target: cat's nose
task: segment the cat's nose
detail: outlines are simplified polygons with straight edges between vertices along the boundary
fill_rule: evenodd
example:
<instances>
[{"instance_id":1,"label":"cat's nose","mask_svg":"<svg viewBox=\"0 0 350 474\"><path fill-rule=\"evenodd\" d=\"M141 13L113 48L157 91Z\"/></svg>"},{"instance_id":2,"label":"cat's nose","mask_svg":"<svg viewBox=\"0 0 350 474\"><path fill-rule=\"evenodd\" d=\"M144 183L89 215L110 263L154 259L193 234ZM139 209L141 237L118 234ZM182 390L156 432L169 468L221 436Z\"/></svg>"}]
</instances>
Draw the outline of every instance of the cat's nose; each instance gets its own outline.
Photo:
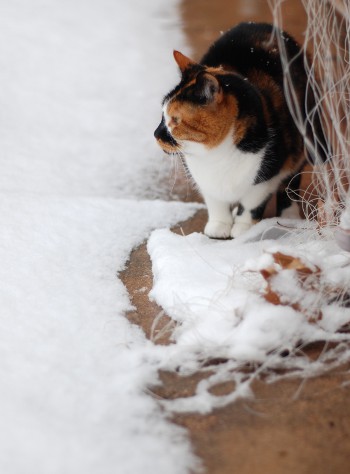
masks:
<instances>
[{"instance_id":1,"label":"cat's nose","mask_svg":"<svg viewBox=\"0 0 350 474\"><path fill-rule=\"evenodd\" d=\"M154 137L158 140L160 139L164 141L167 141L168 131L165 125L164 117L154 132Z\"/></svg>"},{"instance_id":2,"label":"cat's nose","mask_svg":"<svg viewBox=\"0 0 350 474\"><path fill-rule=\"evenodd\" d=\"M177 148L178 145L175 139L174 139L166 126L165 121L163 116L162 120L157 128L154 133L154 135L157 140Z\"/></svg>"}]
</instances>

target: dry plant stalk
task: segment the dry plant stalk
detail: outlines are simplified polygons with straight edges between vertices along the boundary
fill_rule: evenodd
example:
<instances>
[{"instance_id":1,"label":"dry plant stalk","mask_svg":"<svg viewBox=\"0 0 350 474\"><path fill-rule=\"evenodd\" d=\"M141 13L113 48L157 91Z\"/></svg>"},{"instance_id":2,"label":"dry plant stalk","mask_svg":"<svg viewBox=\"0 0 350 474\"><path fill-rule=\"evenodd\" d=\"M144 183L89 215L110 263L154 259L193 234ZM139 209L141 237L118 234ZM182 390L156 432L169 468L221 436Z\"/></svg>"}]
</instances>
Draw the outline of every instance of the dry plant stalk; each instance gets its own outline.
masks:
<instances>
[{"instance_id":1,"label":"dry plant stalk","mask_svg":"<svg viewBox=\"0 0 350 474\"><path fill-rule=\"evenodd\" d=\"M307 25L305 33L305 40L303 45L304 61L308 76L308 90L313 93L316 99L316 107L312 110L308 110L308 118L304 123L295 98L293 80L289 72L289 67L291 60L286 57L283 42L279 45L281 53L285 85L285 91L291 112L300 131L304 133L308 126L314 131L314 116L319 115L321 119L323 129L327 138L327 153L332 159L325 165L317 158L320 147L316 137L312 140L305 138L305 145L311 155L316 157L314 168L314 186L317 192L318 198L312 202L303 202L304 206L307 210L306 215L310 218L316 218L320 213L320 226L336 226L344 212L350 214L350 196L349 192L350 172L350 128L347 121L350 116L350 2L346 0L301 0L307 16ZM283 29L282 6L285 0L269 0L273 15L275 25ZM309 57L307 51L312 52Z\"/></svg>"}]
</instances>

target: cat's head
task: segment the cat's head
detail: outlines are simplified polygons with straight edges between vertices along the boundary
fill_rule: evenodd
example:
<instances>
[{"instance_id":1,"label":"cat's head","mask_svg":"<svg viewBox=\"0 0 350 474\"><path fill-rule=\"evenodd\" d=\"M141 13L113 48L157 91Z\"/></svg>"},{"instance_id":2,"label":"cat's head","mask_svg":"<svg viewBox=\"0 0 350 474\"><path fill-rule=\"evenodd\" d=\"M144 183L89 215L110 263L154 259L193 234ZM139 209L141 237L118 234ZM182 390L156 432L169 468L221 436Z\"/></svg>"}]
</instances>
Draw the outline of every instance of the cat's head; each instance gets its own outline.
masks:
<instances>
[{"instance_id":1,"label":"cat's head","mask_svg":"<svg viewBox=\"0 0 350 474\"><path fill-rule=\"evenodd\" d=\"M238 115L238 102L234 95L226 93L222 78L226 73L220 68L207 67L196 63L179 52L174 51L174 57L181 71L181 82L163 99L163 112L161 122L154 133L157 142L166 153L184 152L189 142L199 143L208 148L212 148L220 144L231 130Z\"/></svg>"}]
</instances>

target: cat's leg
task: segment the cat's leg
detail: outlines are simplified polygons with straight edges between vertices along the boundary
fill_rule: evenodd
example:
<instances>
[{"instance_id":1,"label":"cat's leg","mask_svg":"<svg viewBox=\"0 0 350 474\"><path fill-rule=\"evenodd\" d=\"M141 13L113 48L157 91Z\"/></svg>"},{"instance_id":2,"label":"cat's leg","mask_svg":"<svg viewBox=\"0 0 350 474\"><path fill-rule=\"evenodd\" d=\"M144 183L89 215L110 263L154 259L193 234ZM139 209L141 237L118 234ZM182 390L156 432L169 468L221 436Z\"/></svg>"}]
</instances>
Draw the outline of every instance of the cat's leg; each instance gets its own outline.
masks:
<instances>
[{"instance_id":1,"label":"cat's leg","mask_svg":"<svg viewBox=\"0 0 350 474\"><path fill-rule=\"evenodd\" d=\"M287 178L282 184L276 194L276 198L277 210L276 215L287 218L296 218L300 217L298 205L296 201L298 199L300 190L301 175L299 171L295 176Z\"/></svg>"},{"instance_id":2,"label":"cat's leg","mask_svg":"<svg viewBox=\"0 0 350 474\"><path fill-rule=\"evenodd\" d=\"M231 233L231 237L235 238L237 237L249 229L254 224L262 219L266 205L272 194L278 185L278 180L271 180L252 186L247 194L243 196L240 202L237 214L235 218Z\"/></svg>"},{"instance_id":3,"label":"cat's leg","mask_svg":"<svg viewBox=\"0 0 350 474\"><path fill-rule=\"evenodd\" d=\"M210 196L205 196L205 201L207 206L209 218L204 230L204 233L208 236L212 238L225 239L230 237L232 227L233 223L233 218L229 202L220 201Z\"/></svg>"},{"instance_id":4,"label":"cat's leg","mask_svg":"<svg viewBox=\"0 0 350 474\"><path fill-rule=\"evenodd\" d=\"M262 219L265 209L267 203L270 198L270 194L266 199L256 207L253 209L246 208L240 203L238 207L238 210L236 215L234 224L231 231L231 237L235 238L242 234Z\"/></svg>"}]
</instances>

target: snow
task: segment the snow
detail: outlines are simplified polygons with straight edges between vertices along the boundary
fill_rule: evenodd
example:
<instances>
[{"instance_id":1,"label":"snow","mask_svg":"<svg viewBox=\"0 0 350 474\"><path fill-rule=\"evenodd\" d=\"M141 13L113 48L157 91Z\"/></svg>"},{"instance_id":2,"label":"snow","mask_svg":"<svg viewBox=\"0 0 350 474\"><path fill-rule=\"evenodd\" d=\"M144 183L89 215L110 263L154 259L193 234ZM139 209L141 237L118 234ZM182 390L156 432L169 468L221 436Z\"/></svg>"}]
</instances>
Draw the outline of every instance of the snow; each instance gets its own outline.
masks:
<instances>
[{"instance_id":1,"label":"snow","mask_svg":"<svg viewBox=\"0 0 350 474\"><path fill-rule=\"evenodd\" d=\"M199 205L169 201L169 166L154 142L153 132L160 119L160 100L176 80L172 48L183 49L175 0L130 1L123 3L107 0L15 0L8 2L0 0L0 161L0 264L0 388L0 471L7 474L148 473L186 474L200 468L184 430L168 421L171 410L205 412L251 394L251 383L262 369L283 368L314 375L331 365L349 359L349 347L342 344L311 362L304 356L281 358L281 351L292 351L299 341L347 341L348 335L336 332L350 320L348 309L334 301L330 306L313 294L309 307L321 304L323 318L315 323L291 306L273 306L262 297L267 284L258 271L273 264L273 251L284 251L323 269L322 288L337 285L345 289L349 278L349 256L331 240L314 241L312 231L307 239L285 229L301 224L287 220L284 228L274 220L266 220L230 243L211 240L199 233L181 237L170 232L168 227L193 215ZM140 328L129 323L124 314L132 308L126 289L118 278L133 248L150 236L148 247L153 262L154 286L150 297L156 300L177 323L170 346L157 346L146 338ZM149 395L148 387L158 382L158 369L176 370L182 374L204 369L205 362L222 357L229 361L211 368L211 376L200 382L193 397L160 403ZM303 299L299 289L289 292L296 273L280 273L285 298ZM236 381L236 389L225 397L214 396L210 387L228 380ZM260 368L248 374L237 369L248 362Z\"/></svg>"},{"instance_id":2,"label":"snow","mask_svg":"<svg viewBox=\"0 0 350 474\"><path fill-rule=\"evenodd\" d=\"M0 189L19 192L46 192L50 194L89 195L141 198L160 196L154 185L165 175L162 154L155 152L153 132L160 119L159 102L174 77L172 50L174 44L181 46L182 42L176 26L177 14L174 10L174 1L164 2L153 0L145 7L143 0L132 0L127 6L106 0L61 0L35 0L30 2L16 0L0 3L0 73L2 106L1 123L2 171L0 178Z\"/></svg>"},{"instance_id":3,"label":"snow","mask_svg":"<svg viewBox=\"0 0 350 474\"><path fill-rule=\"evenodd\" d=\"M154 142L153 131L159 120L161 97L174 72L171 56L173 44L181 45L174 2L132 0L123 4L106 0L15 0L10 2L0 1L0 143L1 155L0 192L0 279L0 386L0 472L8 474L34 473L105 473L185 473L197 464L184 430L171 424L157 402L147 394L147 387L156 382L160 356L157 349L138 328L127 321L124 314L131 306L127 292L116 274L124 268L131 250L145 239L154 228L173 225L195 213L196 206L160 200L168 194L166 178L169 168Z\"/></svg>"},{"instance_id":4,"label":"snow","mask_svg":"<svg viewBox=\"0 0 350 474\"><path fill-rule=\"evenodd\" d=\"M301 357L299 346L318 341L349 342L349 335L340 331L345 324L350 324L350 310L339 301L339 296L349 291L350 254L341 251L332 238L317 240L314 225L301 220L281 219L266 219L237 239L226 241L216 241L197 233L186 236L179 236L166 229L154 230L148 242L148 250L152 260L154 283L150 296L178 323L173 333L172 360L164 363L164 368L171 370L176 368L172 361L176 361L178 373L187 374L210 368L212 375L198 385L195 396L164 403L172 411L200 411L204 413L233 401L242 396L251 396L250 385L259 372L266 370L269 375L277 368L288 376L291 372L298 375L313 376L330 367L329 362L350 360L350 344L342 345L346 358L331 350L314 362L305 355ZM301 260L313 273L303 280L304 288L300 283L296 269L284 270L274 262L273 256L277 251ZM280 294L281 304L273 305L264 298L268 284L259 271L267 268L273 268L276 272L269 287ZM209 391L215 384L233 379L237 386L228 396L216 397ZM248 363L261 367L247 378L247 374L238 369ZM229 362L217 365L209 362L218 358Z\"/></svg>"}]
</instances>

